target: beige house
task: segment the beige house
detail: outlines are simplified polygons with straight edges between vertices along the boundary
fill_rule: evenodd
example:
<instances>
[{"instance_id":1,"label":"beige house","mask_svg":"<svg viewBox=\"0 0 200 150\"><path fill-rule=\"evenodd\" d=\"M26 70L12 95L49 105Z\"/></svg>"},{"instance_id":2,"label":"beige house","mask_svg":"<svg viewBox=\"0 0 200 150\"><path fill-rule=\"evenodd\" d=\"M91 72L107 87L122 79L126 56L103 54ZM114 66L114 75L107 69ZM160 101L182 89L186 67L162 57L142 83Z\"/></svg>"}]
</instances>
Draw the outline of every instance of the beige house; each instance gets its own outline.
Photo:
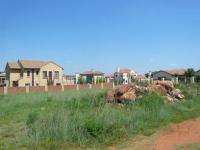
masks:
<instances>
[{"instance_id":1,"label":"beige house","mask_svg":"<svg viewBox=\"0 0 200 150\"><path fill-rule=\"evenodd\" d=\"M29 86L39 86L54 85L58 85L62 84L63 80L63 68L57 64L51 61L43 61L23 60L19 60L16 62L9 62L7 63L5 71L6 71L6 78L9 87L15 87L20 86L18 87Z\"/></svg>"},{"instance_id":2,"label":"beige house","mask_svg":"<svg viewBox=\"0 0 200 150\"><path fill-rule=\"evenodd\" d=\"M1 72L0 73L0 87L5 85L5 79L6 81L5 73Z\"/></svg>"}]
</instances>

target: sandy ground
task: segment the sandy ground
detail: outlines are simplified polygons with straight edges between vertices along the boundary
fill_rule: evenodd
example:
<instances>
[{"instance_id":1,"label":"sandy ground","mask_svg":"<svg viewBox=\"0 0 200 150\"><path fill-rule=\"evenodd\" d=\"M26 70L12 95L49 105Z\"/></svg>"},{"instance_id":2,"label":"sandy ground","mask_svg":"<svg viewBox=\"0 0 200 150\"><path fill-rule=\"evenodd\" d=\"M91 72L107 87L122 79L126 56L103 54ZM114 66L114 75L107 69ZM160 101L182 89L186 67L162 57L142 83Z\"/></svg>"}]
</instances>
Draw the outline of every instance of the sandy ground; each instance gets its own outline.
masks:
<instances>
[{"instance_id":1,"label":"sandy ground","mask_svg":"<svg viewBox=\"0 0 200 150\"><path fill-rule=\"evenodd\" d=\"M200 144L200 119L196 119L196 120L187 121L173 126L171 129L171 130L160 136L156 143L154 150L172 150L176 147L175 146L179 145L196 144Z\"/></svg>"},{"instance_id":2,"label":"sandy ground","mask_svg":"<svg viewBox=\"0 0 200 150\"><path fill-rule=\"evenodd\" d=\"M159 131L153 135L148 137L142 136L140 136L131 141L124 144L124 147L123 145L115 147L111 147L107 149L110 150L172 150L176 149L177 146L192 144L200 144L200 118L198 118L198 119L186 121L185 122L173 125L169 128L168 128L163 131Z\"/></svg>"}]
</instances>

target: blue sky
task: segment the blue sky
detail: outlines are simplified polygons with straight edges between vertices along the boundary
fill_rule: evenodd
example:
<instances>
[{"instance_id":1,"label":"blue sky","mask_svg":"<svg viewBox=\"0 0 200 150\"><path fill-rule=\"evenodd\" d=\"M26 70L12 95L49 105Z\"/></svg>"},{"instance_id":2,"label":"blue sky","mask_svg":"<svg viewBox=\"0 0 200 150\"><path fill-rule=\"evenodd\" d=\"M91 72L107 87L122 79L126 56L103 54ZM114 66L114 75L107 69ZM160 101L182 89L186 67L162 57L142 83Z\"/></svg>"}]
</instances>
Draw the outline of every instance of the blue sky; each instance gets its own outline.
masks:
<instances>
[{"instance_id":1,"label":"blue sky","mask_svg":"<svg viewBox=\"0 0 200 150\"><path fill-rule=\"evenodd\" d=\"M14 61L20 59L47 60L52 60L58 63L64 67L65 73L70 74L81 71L91 69L101 70L107 73L115 71L117 66L122 67L129 67L139 72L144 73L153 70L181 68L185 68L192 67L200 70L200 0L0 0L0 70L4 70L7 61Z\"/></svg>"}]
</instances>

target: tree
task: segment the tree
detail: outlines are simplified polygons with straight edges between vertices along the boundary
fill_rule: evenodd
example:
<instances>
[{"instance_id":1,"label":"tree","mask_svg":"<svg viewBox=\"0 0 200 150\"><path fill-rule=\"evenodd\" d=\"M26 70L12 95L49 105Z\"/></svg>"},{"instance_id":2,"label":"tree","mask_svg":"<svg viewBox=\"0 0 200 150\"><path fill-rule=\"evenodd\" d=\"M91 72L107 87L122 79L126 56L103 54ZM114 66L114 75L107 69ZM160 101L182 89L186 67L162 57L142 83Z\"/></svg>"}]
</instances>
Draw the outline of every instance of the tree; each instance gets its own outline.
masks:
<instances>
[{"instance_id":1,"label":"tree","mask_svg":"<svg viewBox=\"0 0 200 150\"><path fill-rule=\"evenodd\" d=\"M102 83L103 81L102 77L99 78L99 83Z\"/></svg>"},{"instance_id":2,"label":"tree","mask_svg":"<svg viewBox=\"0 0 200 150\"><path fill-rule=\"evenodd\" d=\"M96 83L95 82L95 79L93 77L92 79L92 84Z\"/></svg>"},{"instance_id":3,"label":"tree","mask_svg":"<svg viewBox=\"0 0 200 150\"><path fill-rule=\"evenodd\" d=\"M200 82L200 75L198 73L196 76L196 82Z\"/></svg>"},{"instance_id":4,"label":"tree","mask_svg":"<svg viewBox=\"0 0 200 150\"><path fill-rule=\"evenodd\" d=\"M79 77L79 82L80 84L84 84L85 82L85 78L81 77Z\"/></svg>"},{"instance_id":5,"label":"tree","mask_svg":"<svg viewBox=\"0 0 200 150\"><path fill-rule=\"evenodd\" d=\"M185 73L186 78L190 78L194 76L195 76L195 72L193 68L188 68L186 72Z\"/></svg>"},{"instance_id":6,"label":"tree","mask_svg":"<svg viewBox=\"0 0 200 150\"><path fill-rule=\"evenodd\" d=\"M100 83L99 82L99 77L97 77L96 80L96 84Z\"/></svg>"},{"instance_id":7,"label":"tree","mask_svg":"<svg viewBox=\"0 0 200 150\"><path fill-rule=\"evenodd\" d=\"M106 83L106 80L104 76L102 79L103 84L104 83Z\"/></svg>"}]
</instances>

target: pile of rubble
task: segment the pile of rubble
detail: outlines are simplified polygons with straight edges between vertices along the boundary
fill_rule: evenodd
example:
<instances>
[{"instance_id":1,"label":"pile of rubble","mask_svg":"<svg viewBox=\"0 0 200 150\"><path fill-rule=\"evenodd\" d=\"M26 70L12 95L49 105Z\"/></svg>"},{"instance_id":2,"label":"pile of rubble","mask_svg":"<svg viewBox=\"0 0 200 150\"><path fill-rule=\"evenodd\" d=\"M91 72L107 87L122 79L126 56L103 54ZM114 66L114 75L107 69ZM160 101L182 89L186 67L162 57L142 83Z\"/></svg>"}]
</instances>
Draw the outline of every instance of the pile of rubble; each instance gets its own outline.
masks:
<instances>
[{"instance_id":1,"label":"pile of rubble","mask_svg":"<svg viewBox=\"0 0 200 150\"><path fill-rule=\"evenodd\" d=\"M134 101L141 98L144 93L155 92L166 98L169 102L171 102L179 100L184 99L184 95L182 94L180 90L175 88L172 82L168 81L157 81L147 87L146 87L135 85L123 85L108 93L107 97L107 101L109 102L113 102L114 101L119 103L123 103L126 101Z\"/></svg>"}]
</instances>

